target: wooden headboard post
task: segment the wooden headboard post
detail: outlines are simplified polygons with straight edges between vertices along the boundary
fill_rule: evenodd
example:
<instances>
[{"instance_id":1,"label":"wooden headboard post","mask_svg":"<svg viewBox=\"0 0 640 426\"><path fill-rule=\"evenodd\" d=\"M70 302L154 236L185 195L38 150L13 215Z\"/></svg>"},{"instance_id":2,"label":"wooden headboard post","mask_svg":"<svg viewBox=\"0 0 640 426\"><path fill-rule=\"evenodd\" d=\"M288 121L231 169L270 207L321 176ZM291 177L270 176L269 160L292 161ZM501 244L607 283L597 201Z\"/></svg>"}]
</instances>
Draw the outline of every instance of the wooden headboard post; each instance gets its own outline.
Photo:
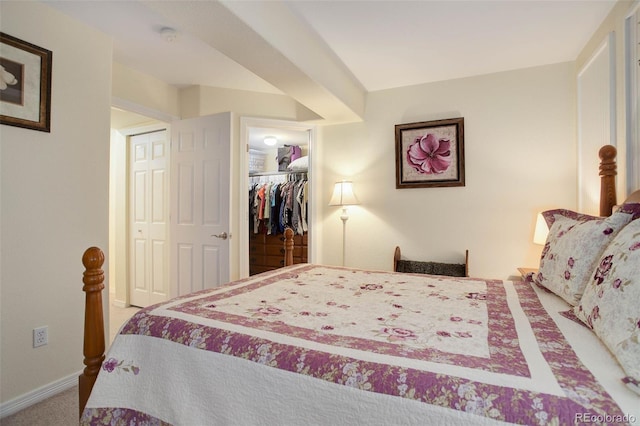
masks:
<instances>
[{"instance_id":1,"label":"wooden headboard post","mask_svg":"<svg viewBox=\"0 0 640 426\"><path fill-rule=\"evenodd\" d=\"M398 271L398 261L401 260L401 251L399 246L396 246L394 251L393 266L393 270L394 272Z\"/></svg>"},{"instance_id":2,"label":"wooden headboard post","mask_svg":"<svg viewBox=\"0 0 640 426\"><path fill-rule=\"evenodd\" d=\"M105 340L102 301L102 291L104 287L104 273L101 268L104 262L104 254L98 247L91 247L85 251L82 260L85 270L83 277L83 290L86 294L84 332L84 349L83 347L85 369L79 377L79 415L81 416L105 357Z\"/></svg>"},{"instance_id":3,"label":"wooden headboard post","mask_svg":"<svg viewBox=\"0 0 640 426\"><path fill-rule=\"evenodd\" d=\"M617 149L611 145L606 145L599 149L600 167L601 184L600 203L600 216L611 216L613 207L617 204L616 193L616 182L617 168L616 161Z\"/></svg>"},{"instance_id":4,"label":"wooden headboard post","mask_svg":"<svg viewBox=\"0 0 640 426\"><path fill-rule=\"evenodd\" d=\"M284 234L284 239L285 237L284 243L285 257L284 261L285 266L293 265L293 255L294 239L293 241L294 233L291 228L286 228Z\"/></svg>"}]
</instances>

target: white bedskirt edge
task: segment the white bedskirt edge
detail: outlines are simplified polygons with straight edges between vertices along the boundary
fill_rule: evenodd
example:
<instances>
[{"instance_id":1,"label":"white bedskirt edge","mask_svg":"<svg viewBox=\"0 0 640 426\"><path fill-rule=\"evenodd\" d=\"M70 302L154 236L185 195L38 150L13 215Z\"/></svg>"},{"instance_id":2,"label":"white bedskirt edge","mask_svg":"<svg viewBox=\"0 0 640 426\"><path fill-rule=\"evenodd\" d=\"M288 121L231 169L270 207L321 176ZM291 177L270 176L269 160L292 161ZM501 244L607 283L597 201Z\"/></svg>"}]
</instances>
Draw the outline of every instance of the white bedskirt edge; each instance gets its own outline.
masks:
<instances>
[{"instance_id":1,"label":"white bedskirt edge","mask_svg":"<svg viewBox=\"0 0 640 426\"><path fill-rule=\"evenodd\" d=\"M24 394L13 399L0 404L0 419L13 414L73 387L78 384L78 376L83 373L81 369L79 371Z\"/></svg>"}]
</instances>

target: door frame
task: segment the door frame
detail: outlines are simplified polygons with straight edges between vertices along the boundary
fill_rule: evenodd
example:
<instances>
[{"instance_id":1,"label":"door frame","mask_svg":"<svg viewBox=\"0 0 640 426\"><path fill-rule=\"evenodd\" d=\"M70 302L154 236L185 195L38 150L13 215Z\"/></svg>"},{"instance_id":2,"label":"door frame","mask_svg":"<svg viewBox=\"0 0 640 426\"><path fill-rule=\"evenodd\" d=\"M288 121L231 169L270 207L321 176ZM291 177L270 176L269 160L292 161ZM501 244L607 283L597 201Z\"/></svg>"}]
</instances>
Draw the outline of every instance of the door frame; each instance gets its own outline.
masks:
<instances>
[{"instance_id":1,"label":"door frame","mask_svg":"<svg viewBox=\"0 0 640 426\"><path fill-rule=\"evenodd\" d=\"M120 308L130 307L129 295L128 271L128 259L129 255L128 244L128 228L127 224L128 216L128 182L127 137L133 134L165 129L170 135L170 123L181 117L112 95L111 101L111 108L116 108L147 117L152 123L148 125L119 128L111 128L110 149L110 161L109 220L109 238L108 281L109 295L105 310L108 316L108 307L110 303ZM114 171L114 161L124 162L125 170ZM122 183L123 178L125 191L117 191L118 183ZM117 174L124 173L124 177Z\"/></svg>"},{"instance_id":2,"label":"door frame","mask_svg":"<svg viewBox=\"0 0 640 426\"><path fill-rule=\"evenodd\" d=\"M640 41L640 33L638 20L640 19L640 1L637 1L627 14L624 21L624 67L625 71L624 82L625 101L626 149L626 192L622 194L624 198L640 185L640 144L640 107L638 99L640 95L640 54L638 54L638 45Z\"/></svg>"},{"instance_id":3,"label":"door frame","mask_svg":"<svg viewBox=\"0 0 640 426\"><path fill-rule=\"evenodd\" d=\"M111 144L110 175L110 185L114 189L110 189L109 240L109 278L110 300L116 307L125 308L130 306L129 287L129 246L130 230L128 225L129 205L129 178L128 174L129 160L128 156L129 137L138 134L164 130L169 134L170 130L169 124L165 122L158 122L144 126L137 126L121 129L112 129ZM114 165L120 163L124 168L120 177L118 171L114 170Z\"/></svg>"},{"instance_id":4,"label":"door frame","mask_svg":"<svg viewBox=\"0 0 640 426\"><path fill-rule=\"evenodd\" d=\"M239 182L241 191L239 212L241 220L239 224L239 270L240 278L249 277L249 208L246 196L243 196L249 187L249 155L248 151L249 141L249 130L254 127L279 129L308 132L309 136L309 165L308 174L310 183L309 187L308 216L309 229L308 238L308 262L317 263L320 230L319 222L314 219L319 216L317 200L321 178L317 169L313 168L316 145L317 129L316 125L301 122L253 117L240 117L240 141L239 168L240 178Z\"/></svg>"}]
</instances>

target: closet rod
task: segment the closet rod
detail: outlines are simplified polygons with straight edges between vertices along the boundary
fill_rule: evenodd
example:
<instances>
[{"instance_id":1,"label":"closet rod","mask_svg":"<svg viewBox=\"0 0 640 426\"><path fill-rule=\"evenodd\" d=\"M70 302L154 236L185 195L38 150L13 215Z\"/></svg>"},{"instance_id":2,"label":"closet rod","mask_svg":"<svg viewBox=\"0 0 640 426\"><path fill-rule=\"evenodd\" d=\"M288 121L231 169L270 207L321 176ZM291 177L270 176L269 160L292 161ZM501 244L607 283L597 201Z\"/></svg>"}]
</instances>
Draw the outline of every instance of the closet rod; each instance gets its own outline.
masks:
<instances>
[{"instance_id":1,"label":"closet rod","mask_svg":"<svg viewBox=\"0 0 640 426\"><path fill-rule=\"evenodd\" d=\"M281 175L299 174L301 173L305 174L308 172L296 171L277 171L275 172L264 172L250 173L249 175L250 177L257 176L262 176Z\"/></svg>"}]
</instances>

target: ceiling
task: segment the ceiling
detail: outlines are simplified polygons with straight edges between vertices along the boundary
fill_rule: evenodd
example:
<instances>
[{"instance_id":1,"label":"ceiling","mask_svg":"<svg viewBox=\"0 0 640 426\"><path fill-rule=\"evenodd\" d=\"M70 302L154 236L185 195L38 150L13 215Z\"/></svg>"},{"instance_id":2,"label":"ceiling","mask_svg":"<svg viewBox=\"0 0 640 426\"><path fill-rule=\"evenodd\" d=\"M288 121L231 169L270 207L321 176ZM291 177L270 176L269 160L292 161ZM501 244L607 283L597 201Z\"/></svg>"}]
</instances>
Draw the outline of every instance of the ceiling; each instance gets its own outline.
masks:
<instances>
[{"instance_id":1,"label":"ceiling","mask_svg":"<svg viewBox=\"0 0 640 426\"><path fill-rule=\"evenodd\" d=\"M113 37L114 61L178 87L200 85L288 95L329 122L358 121L362 116L367 92L575 60L591 36L613 7L615 0L478 0L416 1L376 0L222 1L210 0L188 1L141 1L43 0L46 4ZM164 28L174 29L173 38L163 35Z\"/></svg>"}]
</instances>

